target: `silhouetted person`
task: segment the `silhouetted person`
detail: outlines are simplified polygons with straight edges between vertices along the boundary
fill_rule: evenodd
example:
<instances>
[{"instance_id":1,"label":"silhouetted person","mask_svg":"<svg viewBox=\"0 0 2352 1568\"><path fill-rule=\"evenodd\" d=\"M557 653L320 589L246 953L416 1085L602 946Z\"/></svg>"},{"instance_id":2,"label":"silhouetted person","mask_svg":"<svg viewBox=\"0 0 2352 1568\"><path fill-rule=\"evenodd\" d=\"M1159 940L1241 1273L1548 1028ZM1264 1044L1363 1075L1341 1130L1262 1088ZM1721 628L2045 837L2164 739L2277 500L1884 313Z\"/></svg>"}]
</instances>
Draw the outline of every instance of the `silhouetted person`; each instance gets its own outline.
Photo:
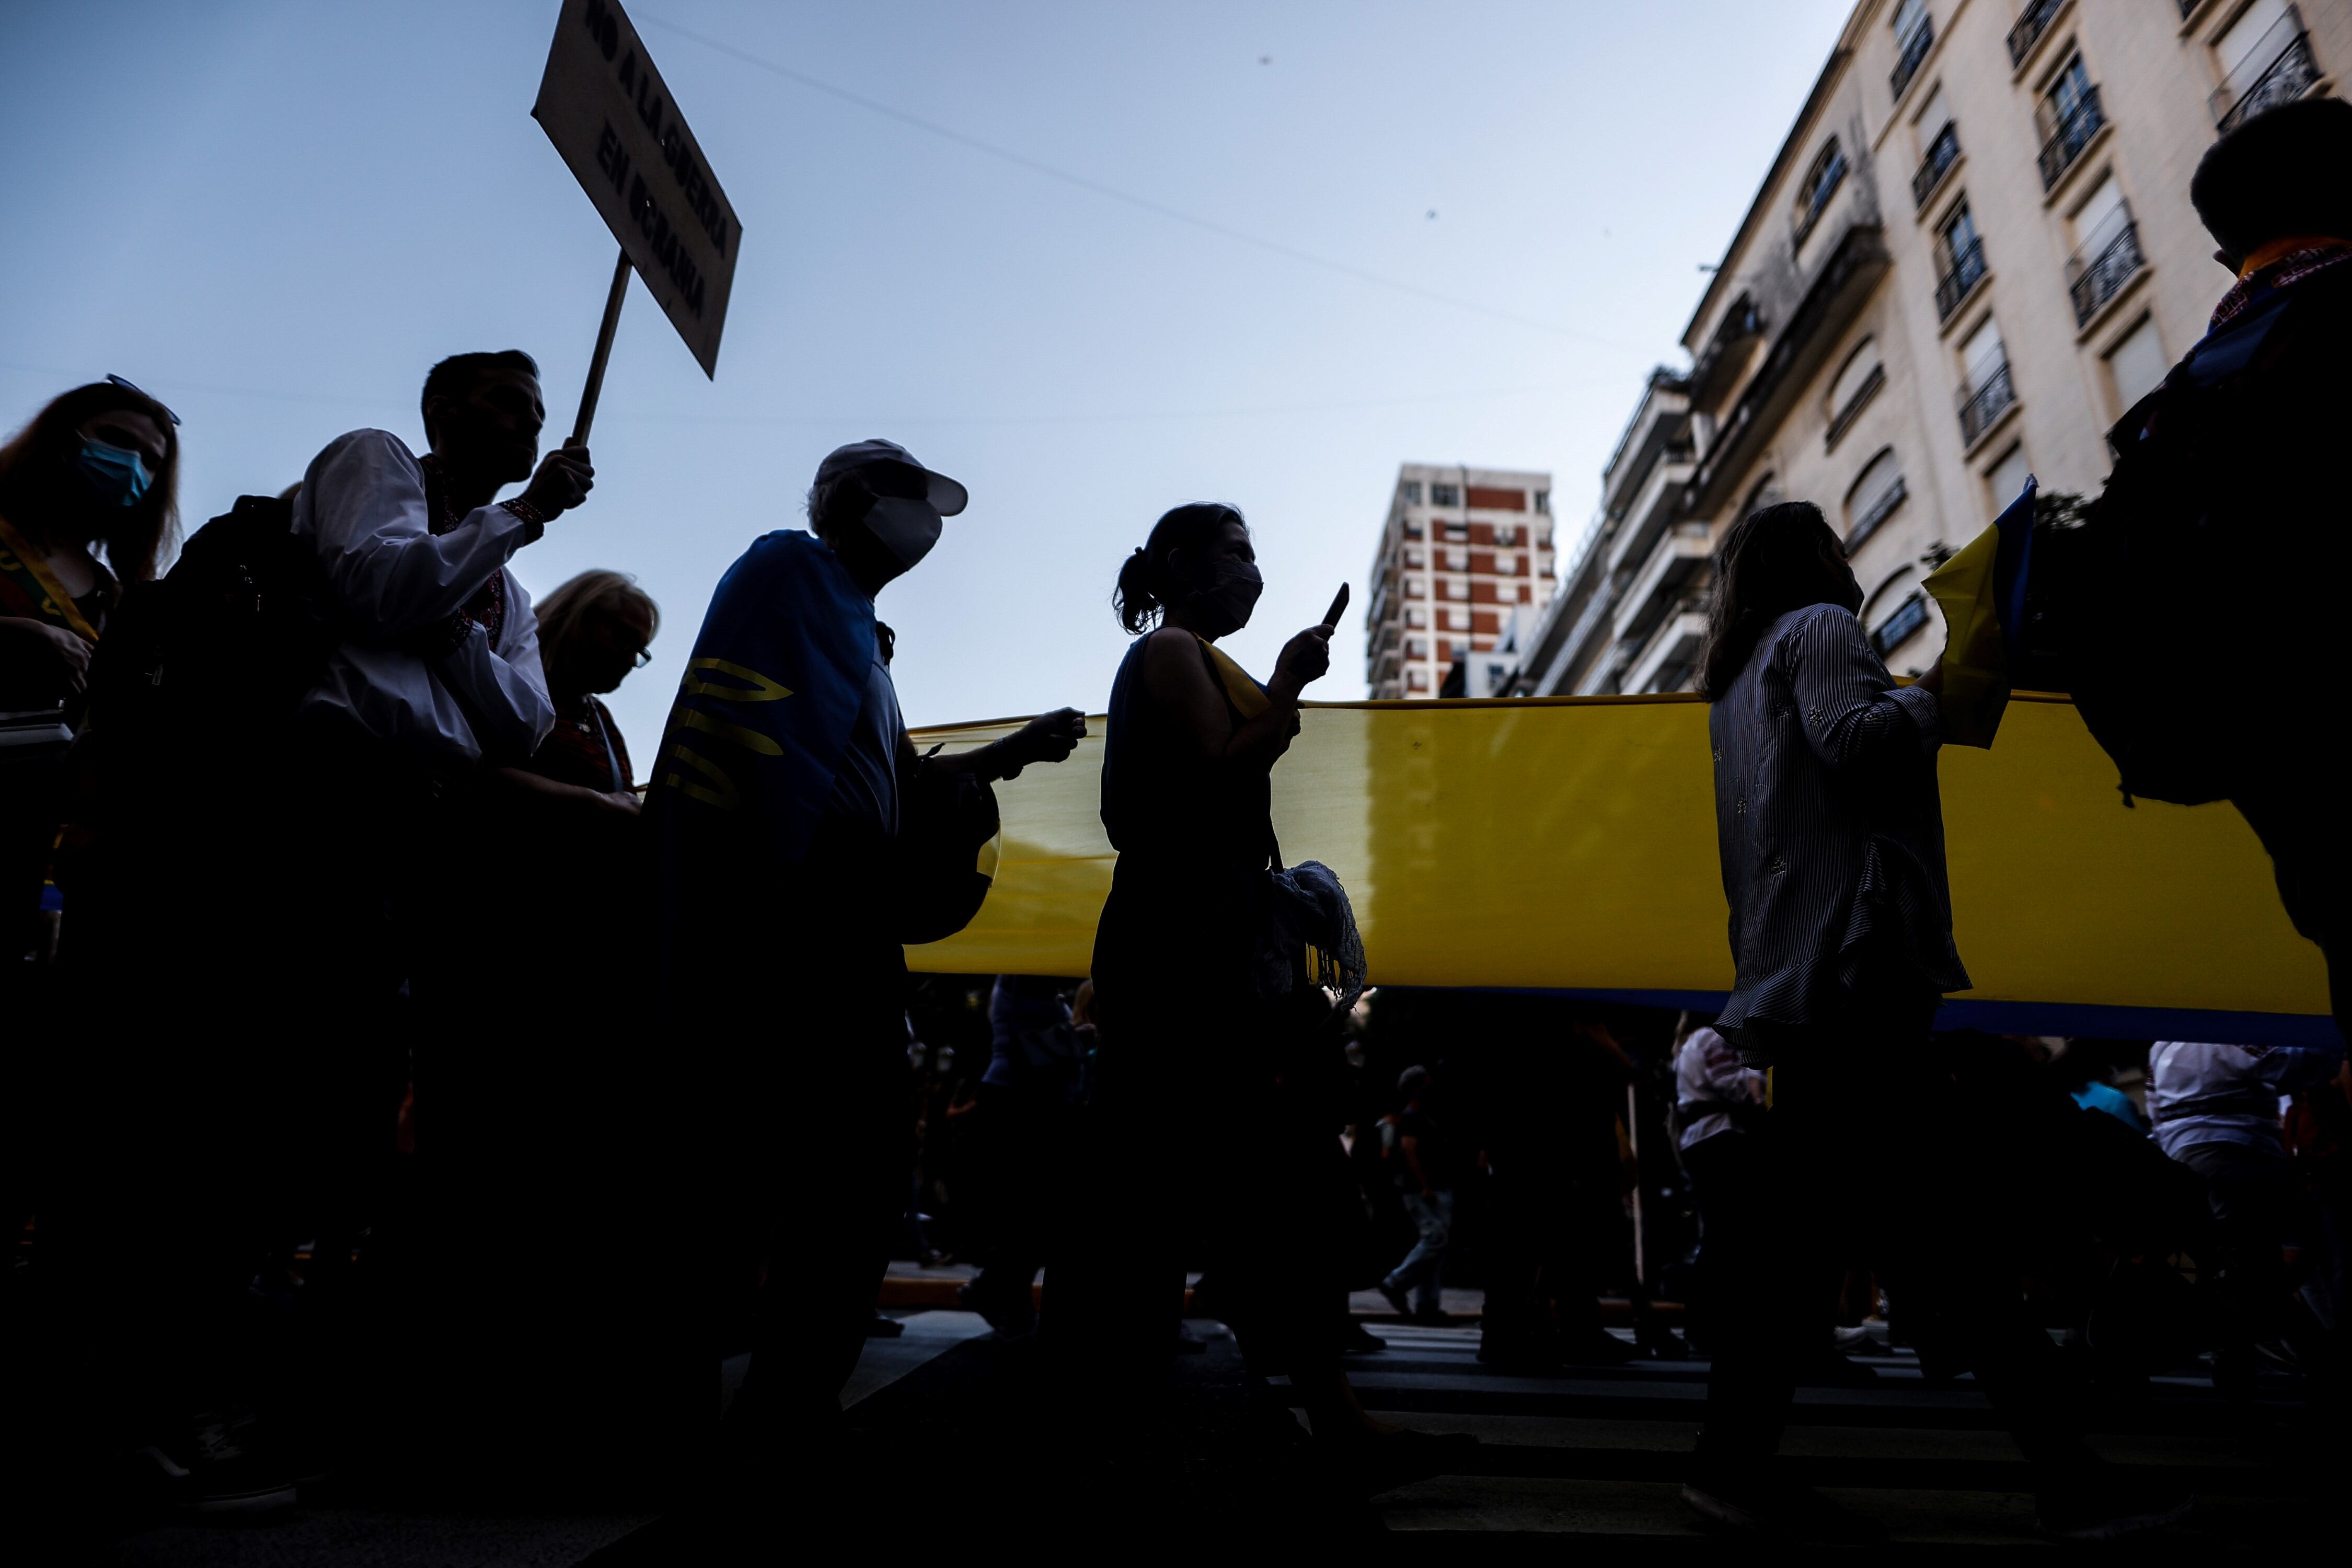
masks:
<instances>
[{"instance_id":1,"label":"silhouetted person","mask_svg":"<svg viewBox=\"0 0 2352 1568\"><path fill-rule=\"evenodd\" d=\"M1414 1246L1381 1281L1380 1289L1400 1314L1427 1323L1444 1322L1443 1283L1444 1259L1451 1242L1457 1188L1465 1161L1454 1141L1423 1104L1431 1079L1427 1068L1414 1065L1402 1073L1397 1088L1404 1102L1391 1121L1393 1142L1386 1153L1392 1181L1417 1235Z\"/></svg>"},{"instance_id":2,"label":"silhouetted person","mask_svg":"<svg viewBox=\"0 0 2352 1568\"><path fill-rule=\"evenodd\" d=\"M2238 651L2258 644L2273 670L2330 670L2341 659L2344 619L2335 584L2347 562L2347 475L2338 457L2352 405L2352 104L2332 97L2294 101L2250 119L2205 153L2189 195L2235 280L2215 307L2207 336L2108 435L2118 461L2093 515L2094 576L2084 584L2075 688L2084 715L2116 760L2125 788L2174 801L2232 800L2271 855L2282 903L2298 931L2324 952L2338 1029L2352 1038L2352 826L2343 810L2334 720L2343 703L2331 681L2314 693L2295 679L2241 679Z\"/></svg>"},{"instance_id":3,"label":"silhouetted person","mask_svg":"<svg viewBox=\"0 0 2352 1568\"><path fill-rule=\"evenodd\" d=\"M647 802L655 839L660 981L658 1035L672 1059L693 1072L679 1153L711 1163L709 1189L692 1197L719 1215L712 1248L726 1289L740 1290L768 1260L756 1304L751 1368L727 1421L747 1458L837 1426L840 1392L857 1362L907 1194L911 1150L904 942L940 935L910 930L908 907L929 813L967 821L978 784L1068 756L1084 732L1083 715L1061 709L987 746L919 760L908 736L875 615L875 596L924 559L968 494L891 442L843 446L822 461L806 501L813 534L782 529L757 539L721 580L692 650ZM955 877L969 882L978 841L960 838Z\"/></svg>"},{"instance_id":4,"label":"silhouetted person","mask_svg":"<svg viewBox=\"0 0 2352 1568\"><path fill-rule=\"evenodd\" d=\"M1988 1206L1964 1179L1966 1142L1928 1053L1928 1032L1943 993L1969 984L1953 944L1936 762L1941 730L1938 677L1898 688L1855 619L1863 599L1839 542L1816 506L1796 501L1764 508L1734 525L1720 546L1703 670L1713 751L1718 839L1737 979L1715 1029L1771 1076L1748 1226L1717 1226L1708 1236L1710 1270L1743 1309L1718 1325L1706 1414L1685 1498L1711 1521L1751 1532L1826 1540L1874 1539L1876 1528L1780 1476L1772 1465L1801 1361L1820 1342L1831 1309L1829 1283L1856 1251L1870 1256L1900 1300L1920 1302L1951 1355L1983 1380L2033 1469L2044 1528L2070 1536L2111 1536L2179 1515L2185 1498L2128 1494L2101 1472L2062 1406L2063 1368L2044 1331L2026 1314Z\"/></svg>"},{"instance_id":5,"label":"silhouetted person","mask_svg":"<svg viewBox=\"0 0 2352 1568\"><path fill-rule=\"evenodd\" d=\"M1032 1286L1056 1249L1058 1222L1081 1096L1086 1044L1072 1007L1052 977L1000 974L992 991L989 1008L992 1056L976 1089L981 1194L979 1227L983 1268L971 1284L968 1300L1000 1333L1018 1335L1034 1328Z\"/></svg>"},{"instance_id":6,"label":"silhouetted person","mask_svg":"<svg viewBox=\"0 0 2352 1568\"><path fill-rule=\"evenodd\" d=\"M1194 503L1168 511L1120 569L1116 602L1123 626L1136 636L1113 683L1102 773L1102 819L1118 855L1092 960L1100 1037L1081 1191L1092 1202L1074 1232L1087 1247L1048 1279L1045 1336L1066 1373L1107 1401L1146 1402L1162 1379L1178 1331L1188 1246L1215 1284L1215 1300L1255 1374L1287 1374L1321 1447L1368 1476L1433 1464L1416 1443L1364 1415L1341 1369L1347 1210L1355 1200L1339 1135L1338 1099L1320 1080L1338 1070L1336 1042L1319 1042L1328 1062L1308 1062L1260 1004L1252 979L1259 909L1276 847L1270 817L1271 772L1299 729L1299 693L1328 669L1330 626L1314 626L1292 637L1263 686L1214 646L1247 624L1263 587L1246 524L1232 506ZM1133 1151L1182 1150L1181 1159L1147 1157L1136 1171Z\"/></svg>"}]
</instances>

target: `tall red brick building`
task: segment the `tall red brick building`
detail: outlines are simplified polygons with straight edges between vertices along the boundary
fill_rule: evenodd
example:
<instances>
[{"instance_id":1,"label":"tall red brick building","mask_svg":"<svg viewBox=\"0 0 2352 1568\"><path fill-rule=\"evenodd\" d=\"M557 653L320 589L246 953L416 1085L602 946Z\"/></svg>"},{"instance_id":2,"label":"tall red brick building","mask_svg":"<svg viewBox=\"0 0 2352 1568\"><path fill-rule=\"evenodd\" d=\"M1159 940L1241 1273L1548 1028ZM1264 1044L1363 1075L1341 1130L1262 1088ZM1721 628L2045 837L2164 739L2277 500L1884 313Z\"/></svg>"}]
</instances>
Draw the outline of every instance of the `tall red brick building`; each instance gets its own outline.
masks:
<instances>
[{"instance_id":1,"label":"tall red brick building","mask_svg":"<svg viewBox=\"0 0 2352 1568\"><path fill-rule=\"evenodd\" d=\"M1401 467L1372 571L1367 612L1367 679L1373 699L1434 698L1457 654L1490 651L1516 612L1531 618L1549 602L1554 591L1554 532L1549 473L1406 463Z\"/></svg>"}]
</instances>

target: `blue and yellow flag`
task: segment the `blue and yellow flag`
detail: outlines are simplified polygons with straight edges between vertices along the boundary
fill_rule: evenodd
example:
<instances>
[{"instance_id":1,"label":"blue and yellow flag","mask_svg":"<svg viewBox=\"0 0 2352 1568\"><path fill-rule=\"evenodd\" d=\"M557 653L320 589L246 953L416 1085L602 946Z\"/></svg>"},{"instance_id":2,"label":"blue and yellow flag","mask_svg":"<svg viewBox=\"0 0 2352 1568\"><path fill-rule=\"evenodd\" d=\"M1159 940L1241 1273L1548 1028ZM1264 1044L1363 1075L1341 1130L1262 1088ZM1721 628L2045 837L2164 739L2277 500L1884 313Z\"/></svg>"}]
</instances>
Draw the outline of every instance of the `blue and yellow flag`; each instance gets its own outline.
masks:
<instances>
[{"instance_id":1,"label":"blue and yellow flag","mask_svg":"<svg viewBox=\"0 0 2352 1568\"><path fill-rule=\"evenodd\" d=\"M2018 653L2030 571L2037 481L2029 474L2022 491L1992 525L1927 578L1924 586L1937 602L1948 626L1948 639L1941 661L1943 689L1941 695L1943 739L1949 743L1990 749L2011 695L2011 672L2022 665Z\"/></svg>"}]
</instances>

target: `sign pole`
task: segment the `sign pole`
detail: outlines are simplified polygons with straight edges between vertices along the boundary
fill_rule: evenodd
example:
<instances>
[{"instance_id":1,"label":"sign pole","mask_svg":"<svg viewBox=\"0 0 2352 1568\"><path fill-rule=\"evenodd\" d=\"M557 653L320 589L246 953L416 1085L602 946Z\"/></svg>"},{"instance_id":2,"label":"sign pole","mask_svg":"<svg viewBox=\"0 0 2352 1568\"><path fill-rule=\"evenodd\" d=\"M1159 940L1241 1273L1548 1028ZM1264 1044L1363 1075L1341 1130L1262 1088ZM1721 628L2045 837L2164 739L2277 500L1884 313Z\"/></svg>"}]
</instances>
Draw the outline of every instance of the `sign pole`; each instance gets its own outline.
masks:
<instances>
[{"instance_id":1,"label":"sign pole","mask_svg":"<svg viewBox=\"0 0 2352 1568\"><path fill-rule=\"evenodd\" d=\"M572 437L567 446L584 447L592 426L631 273L630 259L625 247L618 258Z\"/></svg>"}]
</instances>

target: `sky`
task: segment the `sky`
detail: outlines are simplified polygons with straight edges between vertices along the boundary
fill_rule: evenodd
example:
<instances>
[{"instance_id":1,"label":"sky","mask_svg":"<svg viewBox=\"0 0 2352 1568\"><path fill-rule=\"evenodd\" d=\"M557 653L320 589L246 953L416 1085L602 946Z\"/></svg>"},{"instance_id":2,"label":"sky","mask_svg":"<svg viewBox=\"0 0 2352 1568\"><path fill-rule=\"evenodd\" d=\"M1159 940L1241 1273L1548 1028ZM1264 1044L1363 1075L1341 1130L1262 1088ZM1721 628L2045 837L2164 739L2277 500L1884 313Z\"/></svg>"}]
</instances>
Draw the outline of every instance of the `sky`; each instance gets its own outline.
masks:
<instances>
[{"instance_id":1,"label":"sky","mask_svg":"<svg viewBox=\"0 0 2352 1568\"><path fill-rule=\"evenodd\" d=\"M917 571L883 592L903 707L915 726L1104 704L1125 640L1108 605L1118 566L1171 504L1227 500L1250 517L1268 586L1252 625L1223 645L1256 671L1349 580L1358 595L1316 698L1360 698L1363 583L1401 461L1550 470L1566 562L1649 366L1685 363L1677 338L1850 10L1850 0L1378 4L751 4L744 0L646 0L628 7L745 228L717 376L707 379L640 284L631 287L593 435L596 491L512 563L535 595L592 565L634 573L666 615L654 662L610 700L644 771L713 584L751 538L793 525L816 461L838 443L885 436L969 486L973 500ZM0 98L0 428L13 430L65 386L121 373L183 416L184 526L291 483L335 435L373 425L424 447L415 398L426 367L450 352L520 346L542 364L551 442L570 428L617 246L530 114L558 10L555 0L203 4L4 0L0 34L11 89Z\"/></svg>"}]
</instances>

